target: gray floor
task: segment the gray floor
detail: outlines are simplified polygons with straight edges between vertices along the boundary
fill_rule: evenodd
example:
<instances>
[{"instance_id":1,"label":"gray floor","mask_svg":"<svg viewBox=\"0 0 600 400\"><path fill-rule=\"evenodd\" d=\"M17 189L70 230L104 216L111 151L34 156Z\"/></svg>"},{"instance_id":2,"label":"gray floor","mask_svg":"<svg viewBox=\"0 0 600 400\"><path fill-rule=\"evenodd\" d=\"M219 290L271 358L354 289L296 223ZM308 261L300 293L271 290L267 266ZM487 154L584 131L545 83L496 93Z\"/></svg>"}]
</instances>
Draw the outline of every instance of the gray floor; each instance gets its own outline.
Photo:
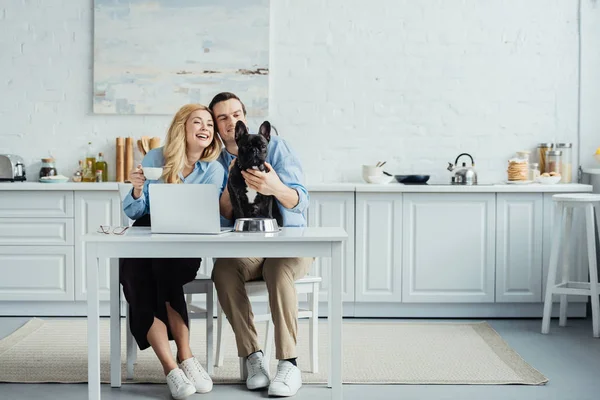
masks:
<instances>
[{"instance_id":1,"label":"gray floor","mask_svg":"<svg viewBox=\"0 0 600 400\"><path fill-rule=\"evenodd\" d=\"M600 339L592 339L591 320L571 319L566 328L558 328L557 320L553 320L550 335L544 336L540 335L541 320L487 320L492 326L524 359L549 378L549 383L544 386L497 385L379 385L344 385L344 399L399 399L406 400L417 399L424 400L465 399L506 400L535 399L600 400ZM14 384L0 383L0 399L20 400L25 399L50 399L79 400L87 398L87 386L83 384ZM170 399L166 385L126 384L119 388L112 389L107 385L102 385L102 399L110 400L149 399ZM266 392L249 392L241 385L217 385L210 394L190 396L190 399L201 399L238 400L266 398ZM298 400L307 399L313 400L330 399L330 391L322 386L305 385L294 398ZM22 317L1 317L0 322L0 338L5 337L29 319ZM379 322L387 320L373 320Z\"/></svg>"}]
</instances>

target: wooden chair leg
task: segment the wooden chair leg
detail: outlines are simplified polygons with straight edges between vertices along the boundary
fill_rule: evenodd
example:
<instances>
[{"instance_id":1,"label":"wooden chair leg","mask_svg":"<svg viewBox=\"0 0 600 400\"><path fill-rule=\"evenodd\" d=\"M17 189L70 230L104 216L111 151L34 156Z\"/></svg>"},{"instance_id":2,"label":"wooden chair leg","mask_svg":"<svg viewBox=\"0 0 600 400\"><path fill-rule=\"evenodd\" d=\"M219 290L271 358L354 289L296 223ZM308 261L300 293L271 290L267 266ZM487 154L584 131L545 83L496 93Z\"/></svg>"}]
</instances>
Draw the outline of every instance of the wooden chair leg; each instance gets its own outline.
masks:
<instances>
[{"instance_id":1,"label":"wooden chair leg","mask_svg":"<svg viewBox=\"0 0 600 400\"><path fill-rule=\"evenodd\" d=\"M597 338L600 337L600 307L598 275L597 266L595 237L596 231L594 223L594 207L592 204L588 204L585 209L586 228L587 244L589 263L590 289L592 314L593 337Z\"/></svg>"},{"instance_id":2,"label":"wooden chair leg","mask_svg":"<svg viewBox=\"0 0 600 400\"><path fill-rule=\"evenodd\" d=\"M570 251L571 245L571 237L573 234L572 227L573 229L573 208L570 207L565 210L566 216L564 223L563 232L564 237L562 247L562 254L561 283L565 283L569 282L571 253ZM566 326L568 301L566 295L561 293L560 298L559 325L562 327Z\"/></svg>"},{"instance_id":3,"label":"wooden chair leg","mask_svg":"<svg viewBox=\"0 0 600 400\"><path fill-rule=\"evenodd\" d=\"M217 301L217 333L216 356L216 366L219 367L223 365L224 359L224 346L223 321L225 317L221 307Z\"/></svg>"},{"instance_id":4,"label":"wooden chair leg","mask_svg":"<svg viewBox=\"0 0 600 400\"><path fill-rule=\"evenodd\" d=\"M550 252L549 268L547 281L542 324L542 334L547 334L549 330L552 308L553 294L553 290L556 285L556 279L558 263L560 242L561 236L563 213L563 204L555 204L555 212L553 228L553 233L552 246Z\"/></svg>"},{"instance_id":5,"label":"wooden chair leg","mask_svg":"<svg viewBox=\"0 0 600 400\"><path fill-rule=\"evenodd\" d=\"M245 363L246 359L245 357L239 357L240 373L240 377L242 381L246 381L248 374L246 362Z\"/></svg>"},{"instance_id":6,"label":"wooden chair leg","mask_svg":"<svg viewBox=\"0 0 600 400\"><path fill-rule=\"evenodd\" d=\"M274 325L273 323L269 318L266 322L266 330L264 348L264 356L266 360L270 361L273 346L274 338Z\"/></svg>"},{"instance_id":7,"label":"wooden chair leg","mask_svg":"<svg viewBox=\"0 0 600 400\"><path fill-rule=\"evenodd\" d=\"M130 329L129 310L129 306L127 306L126 319L126 359L126 380L133 380L134 370L134 364L136 363L137 355L137 345L133 336Z\"/></svg>"}]
</instances>

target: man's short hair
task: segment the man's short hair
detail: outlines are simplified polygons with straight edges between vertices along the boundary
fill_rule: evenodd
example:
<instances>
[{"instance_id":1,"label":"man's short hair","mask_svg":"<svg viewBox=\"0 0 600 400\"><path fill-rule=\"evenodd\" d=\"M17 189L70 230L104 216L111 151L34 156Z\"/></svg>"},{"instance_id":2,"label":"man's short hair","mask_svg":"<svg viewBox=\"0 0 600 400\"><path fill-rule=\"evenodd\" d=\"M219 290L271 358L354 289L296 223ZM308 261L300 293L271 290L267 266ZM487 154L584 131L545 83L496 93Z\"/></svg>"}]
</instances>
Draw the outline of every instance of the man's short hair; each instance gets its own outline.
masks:
<instances>
[{"instance_id":1,"label":"man's short hair","mask_svg":"<svg viewBox=\"0 0 600 400\"><path fill-rule=\"evenodd\" d=\"M233 93L229 92L221 92L213 97L213 98L209 105L209 109L213 112L214 112L214 106L218 103L232 99L235 99L239 101L242 106L242 109L245 116L246 114L246 109L244 104L240 99L238 96Z\"/></svg>"}]
</instances>

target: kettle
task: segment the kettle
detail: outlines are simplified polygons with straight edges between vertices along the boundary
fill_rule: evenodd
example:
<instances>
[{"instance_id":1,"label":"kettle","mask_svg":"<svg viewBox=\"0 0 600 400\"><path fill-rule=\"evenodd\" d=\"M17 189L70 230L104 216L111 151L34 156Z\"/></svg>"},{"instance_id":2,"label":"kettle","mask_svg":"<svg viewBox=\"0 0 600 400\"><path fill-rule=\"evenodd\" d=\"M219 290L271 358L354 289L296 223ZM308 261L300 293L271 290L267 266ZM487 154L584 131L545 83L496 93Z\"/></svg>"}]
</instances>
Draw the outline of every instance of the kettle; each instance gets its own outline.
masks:
<instances>
[{"instance_id":1,"label":"kettle","mask_svg":"<svg viewBox=\"0 0 600 400\"><path fill-rule=\"evenodd\" d=\"M473 158L470 154L466 153L462 153L456 158L454 166L450 161L447 169L452 172L454 172L451 182L452 184L461 185L473 185L477 184L477 174L474 168L475 164ZM462 163L462 167L458 168L458 161L460 157L467 155L471 160L471 166L467 167L465 162Z\"/></svg>"}]
</instances>

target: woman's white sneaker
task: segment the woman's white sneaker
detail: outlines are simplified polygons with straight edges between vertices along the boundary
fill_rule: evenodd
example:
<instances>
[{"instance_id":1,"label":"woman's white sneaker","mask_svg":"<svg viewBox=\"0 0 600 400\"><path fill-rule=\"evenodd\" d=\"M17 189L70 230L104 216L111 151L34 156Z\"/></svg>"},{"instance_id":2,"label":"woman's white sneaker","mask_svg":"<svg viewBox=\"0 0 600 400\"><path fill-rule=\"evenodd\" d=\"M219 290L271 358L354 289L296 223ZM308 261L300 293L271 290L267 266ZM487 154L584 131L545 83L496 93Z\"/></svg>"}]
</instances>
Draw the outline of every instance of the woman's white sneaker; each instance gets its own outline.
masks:
<instances>
[{"instance_id":1,"label":"woman's white sneaker","mask_svg":"<svg viewBox=\"0 0 600 400\"><path fill-rule=\"evenodd\" d=\"M279 396L286 397L295 395L302 385L301 370L289 361L279 360L277 370L277 374L269 386L268 395L273 396Z\"/></svg>"},{"instance_id":2,"label":"woman's white sneaker","mask_svg":"<svg viewBox=\"0 0 600 400\"><path fill-rule=\"evenodd\" d=\"M179 364L180 368L184 372L186 376L194 386L197 393L207 393L211 391L213 387L213 383L212 380L208 374L203 368L199 362L195 357L192 357L186 360L185 360Z\"/></svg>"},{"instance_id":3,"label":"woman's white sneaker","mask_svg":"<svg viewBox=\"0 0 600 400\"><path fill-rule=\"evenodd\" d=\"M179 368L175 368L169 372L166 378L168 386L171 392L172 397L176 400L181 400L197 392L194 386L186 376L184 372Z\"/></svg>"}]
</instances>

